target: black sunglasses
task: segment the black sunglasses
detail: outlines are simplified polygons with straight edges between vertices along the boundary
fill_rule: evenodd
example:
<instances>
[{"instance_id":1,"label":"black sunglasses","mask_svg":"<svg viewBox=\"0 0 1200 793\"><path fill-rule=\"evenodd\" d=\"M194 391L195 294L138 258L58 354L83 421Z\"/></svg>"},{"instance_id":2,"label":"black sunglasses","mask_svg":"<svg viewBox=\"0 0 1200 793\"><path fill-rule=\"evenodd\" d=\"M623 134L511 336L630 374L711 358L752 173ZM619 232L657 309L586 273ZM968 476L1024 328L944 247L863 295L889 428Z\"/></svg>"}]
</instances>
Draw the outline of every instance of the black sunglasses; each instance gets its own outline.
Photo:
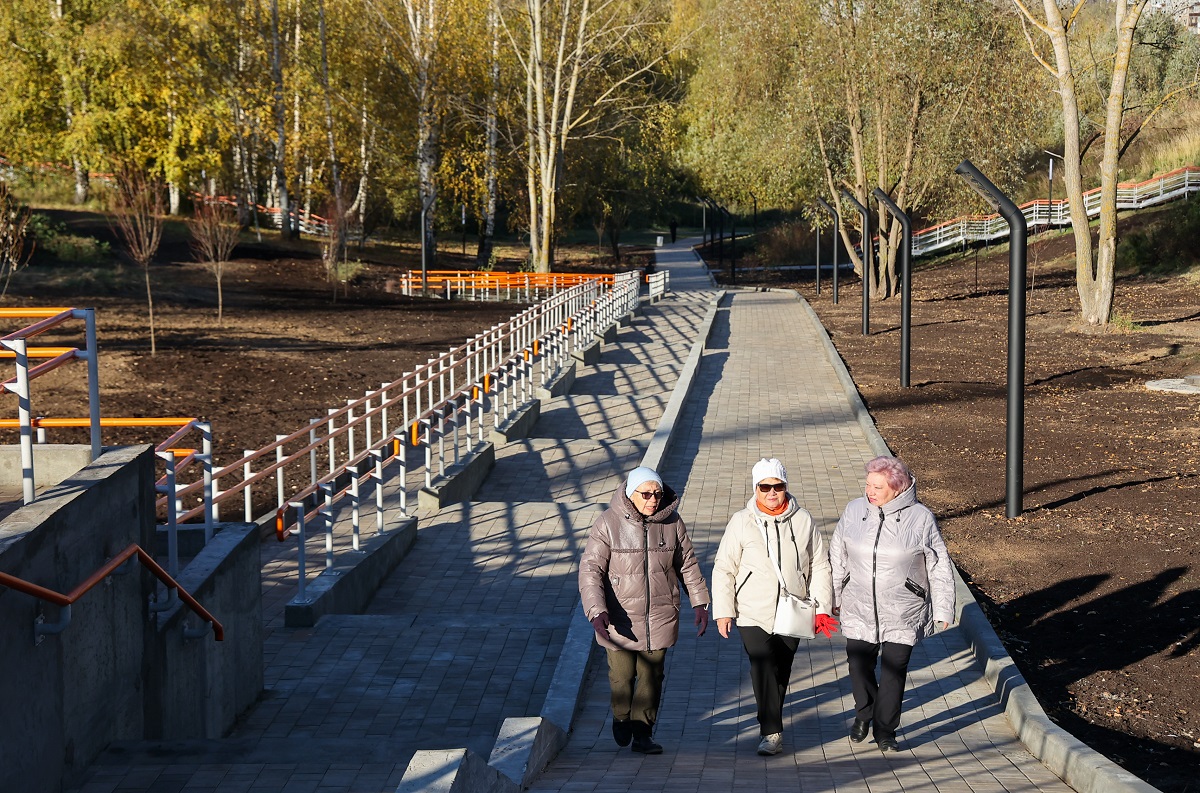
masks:
<instances>
[{"instance_id":1,"label":"black sunglasses","mask_svg":"<svg viewBox=\"0 0 1200 793\"><path fill-rule=\"evenodd\" d=\"M649 500L653 498L661 500L663 497L663 491L636 491L634 492L645 500Z\"/></svg>"},{"instance_id":2,"label":"black sunglasses","mask_svg":"<svg viewBox=\"0 0 1200 793\"><path fill-rule=\"evenodd\" d=\"M765 483L760 483L756 486L760 492L765 493L769 492L773 490L776 492L786 492L787 488L787 484L782 482L780 483L771 484Z\"/></svg>"}]
</instances>

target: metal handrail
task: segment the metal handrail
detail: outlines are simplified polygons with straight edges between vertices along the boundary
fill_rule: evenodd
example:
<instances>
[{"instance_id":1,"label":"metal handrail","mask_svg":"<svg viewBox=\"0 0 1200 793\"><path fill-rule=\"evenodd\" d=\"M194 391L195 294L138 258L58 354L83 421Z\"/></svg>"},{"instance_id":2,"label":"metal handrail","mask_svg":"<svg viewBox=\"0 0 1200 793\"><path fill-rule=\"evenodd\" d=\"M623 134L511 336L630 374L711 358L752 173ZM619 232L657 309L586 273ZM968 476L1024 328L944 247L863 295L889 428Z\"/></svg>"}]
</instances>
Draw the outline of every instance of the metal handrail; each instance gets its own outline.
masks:
<instances>
[{"instance_id":1,"label":"metal handrail","mask_svg":"<svg viewBox=\"0 0 1200 793\"><path fill-rule=\"evenodd\" d=\"M132 428L177 427L178 429L154 448L157 453L174 452L176 473L189 467L194 463L203 463L203 478L196 483L196 487L203 487L203 505L199 508L205 516L206 540L211 538L212 516L212 433L210 424L194 417L164 417L154 418L111 417L99 419L99 426L107 428ZM91 419L75 417L32 417L29 423L37 433L38 444L47 442L46 429L81 428L90 426ZM174 448L178 442L194 431L201 432L202 450ZM165 494L156 501L156 510L173 510L177 515L179 511L178 493L174 500ZM19 429L21 425L20 419L0 419L0 429ZM166 473L155 482L157 488L164 487L167 477Z\"/></svg>"},{"instance_id":2,"label":"metal handrail","mask_svg":"<svg viewBox=\"0 0 1200 793\"><path fill-rule=\"evenodd\" d=\"M213 511L215 520L219 520L220 505L242 494L246 521L253 521L251 488L274 478L279 492L275 510L291 501L283 492L284 470L290 465L310 459L310 485L322 477L317 472L316 453L323 447L329 447L329 473L338 470L334 445L340 441L346 444L346 460L354 457L355 431L366 429L368 447L378 437L391 436L393 423L405 427L458 392L464 384L478 383L513 357L521 355L536 341L540 341L543 382L550 377L572 349L571 343L560 343L554 338L558 327L580 313L575 307L595 294L600 285L591 281L554 294L503 323L432 359L424 365L338 409L330 409L327 416L289 434L277 436L276 441L256 450L248 450L240 459L214 470ZM179 487L179 498L196 493L201 483L195 482ZM177 517L182 523L200 516L200 506L183 512ZM274 458L262 469L251 472L252 464L267 458ZM242 479L223 489L219 483L241 473ZM286 454L285 447L298 441L307 441L298 449ZM390 409L403 413L400 422L390 422ZM317 430L322 424L329 430L322 436ZM379 432L375 433L373 422L378 420Z\"/></svg>"},{"instance_id":3,"label":"metal handrail","mask_svg":"<svg viewBox=\"0 0 1200 793\"><path fill-rule=\"evenodd\" d=\"M87 374L91 459L96 460L102 452L99 406L98 365L94 309L53 307L40 309L18 308L0 308L0 319L35 319L39 321L0 337L0 347L8 349L2 357L15 359L16 375L0 383L4 391L16 393L18 401L18 422L20 430L20 449L22 472L22 494L25 505L36 499L33 453L33 417L31 407L30 381L74 360L83 360L87 366ZM84 319L85 342L83 350L73 347L31 347L28 340L73 319ZM46 358L45 362L31 367L30 359Z\"/></svg>"},{"instance_id":4,"label":"metal handrail","mask_svg":"<svg viewBox=\"0 0 1200 793\"><path fill-rule=\"evenodd\" d=\"M1008 237L1008 223L997 214L964 216L915 232L912 236L914 256L924 255L971 242L992 240ZM1117 209L1140 209L1178 199L1200 190L1200 166L1187 166L1138 183L1122 183L1117 185ZM1069 201L1063 199L1052 201L1038 199L1019 205L1028 225L1071 226ZM1085 211L1089 218L1099 214L1101 187L1084 192Z\"/></svg>"},{"instance_id":5,"label":"metal handrail","mask_svg":"<svg viewBox=\"0 0 1200 793\"><path fill-rule=\"evenodd\" d=\"M69 593L65 595L0 571L0 584L59 606L64 610L58 623L39 623L35 625L35 636L61 633L69 625L71 617L70 607L84 595L134 556L166 587L168 592L176 592L182 602L202 620L211 626L216 641L224 641L224 632L222 624L185 590L145 551L135 542L116 555Z\"/></svg>"},{"instance_id":6,"label":"metal handrail","mask_svg":"<svg viewBox=\"0 0 1200 793\"><path fill-rule=\"evenodd\" d=\"M274 518L276 538L282 541L297 537L298 599L304 602L307 578L306 527L316 517L325 531L325 569L335 565L334 509L341 499L349 495L352 519L350 548L359 549L361 486L373 479L376 486L377 533L383 533L384 464L400 458L400 513L408 518L406 482L408 467L402 448L408 440L423 457L425 487L431 487L434 471L444 475L448 462L457 463L485 443L485 416L490 413L495 427L532 400L535 363L571 353L637 305L640 277L620 278L609 292L596 296L549 333L532 339L509 333L509 341L528 341L514 349L473 384L442 399L435 399L417 414L406 414L400 428L386 431L376 442L368 438L367 449L350 458L276 506ZM379 401L353 420L359 423L381 413L390 400L373 391ZM407 392L422 391L428 384L403 381ZM445 372L430 364L426 372L442 377ZM303 456L308 447L292 454L292 459ZM544 366L544 378L553 373ZM363 468L369 457L373 467ZM497 335L492 330L479 336Z\"/></svg>"}]
</instances>

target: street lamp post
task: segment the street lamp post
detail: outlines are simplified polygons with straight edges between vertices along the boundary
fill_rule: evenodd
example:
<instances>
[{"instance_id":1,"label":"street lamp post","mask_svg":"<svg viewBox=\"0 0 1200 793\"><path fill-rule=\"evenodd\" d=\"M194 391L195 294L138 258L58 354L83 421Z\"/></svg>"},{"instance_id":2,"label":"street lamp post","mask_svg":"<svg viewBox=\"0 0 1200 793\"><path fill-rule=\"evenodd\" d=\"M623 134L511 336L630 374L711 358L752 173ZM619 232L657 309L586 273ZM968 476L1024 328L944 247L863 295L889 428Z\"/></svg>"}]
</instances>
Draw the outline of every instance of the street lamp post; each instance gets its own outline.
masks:
<instances>
[{"instance_id":1,"label":"street lamp post","mask_svg":"<svg viewBox=\"0 0 1200 793\"><path fill-rule=\"evenodd\" d=\"M1042 150L1050 156L1048 171L1048 190L1047 213L1047 231L1052 228L1051 214L1052 210L1053 181L1054 161L1055 158L1066 160L1061 156L1047 150Z\"/></svg>"},{"instance_id":2,"label":"street lamp post","mask_svg":"<svg viewBox=\"0 0 1200 793\"><path fill-rule=\"evenodd\" d=\"M428 297L428 237L426 225L427 214L437 196L435 194L429 196L424 200L420 217L420 227L421 242L420 253L422 277L422 297Z\"/></svg>"},{"instance_id":3,"label":"street lamp post","mask_svg":"<svg viewBox=\"0 0 1200 793\"><path fill-rule=\"evenodd\" d=\"M871 192L878 202L888 209L890 214L900 222L902 230L902 244L900 253L902 301L901 316L901 371L900 382L903 389L910 386L910 339L911 317L911 244L912 234L910 218L891 199L882 189L876 188ZM881 237L880 245L884 244Z\"/></svg>"},{"instance_id":4,"label":"street lamp post","mask_svg":"<svg viewBox=\"0 0 1200 793\"><path fill-rule=\"evenodd\" d=\"M870 221L869 212L850 191L842 188L840 192L860 213L863 224L861 239L862 253L862 282L863 286L862 299L862 326L861 331L864 336L870 335L869 324L869 297L872 259Z\"/></svg>"},{"instance_id":5,"label":"street lamp post","mask_svg":"<svg viewBox=\"0 0 1200 793\"><path fill-rule=\"evenodd\" d=\"M830 214L833 220L833 260L832 287L833 291L832 296L834 305L838 304L838 240L840 228L840 220L839 215L835 208L828 203L822 198L818 197L817 202L824 210Z\"/></svg>"},{"instance_id":6,"label":"street lamp post","mask_svg":"<svg viewBox=\"0 0 1200 793\"><path fill-rule=\"evenodd\" d=\"M1023 508L1023 466L1025 343L1025 295L1027 224L1022 212L1007 196L1002 193L968 160L964 160L955 170L992 208L1003 216L1009 225L1010 257L1009 311L1007 376L1006 517L1013 518L1019 516Z\"/></svg>"}]
</instances>

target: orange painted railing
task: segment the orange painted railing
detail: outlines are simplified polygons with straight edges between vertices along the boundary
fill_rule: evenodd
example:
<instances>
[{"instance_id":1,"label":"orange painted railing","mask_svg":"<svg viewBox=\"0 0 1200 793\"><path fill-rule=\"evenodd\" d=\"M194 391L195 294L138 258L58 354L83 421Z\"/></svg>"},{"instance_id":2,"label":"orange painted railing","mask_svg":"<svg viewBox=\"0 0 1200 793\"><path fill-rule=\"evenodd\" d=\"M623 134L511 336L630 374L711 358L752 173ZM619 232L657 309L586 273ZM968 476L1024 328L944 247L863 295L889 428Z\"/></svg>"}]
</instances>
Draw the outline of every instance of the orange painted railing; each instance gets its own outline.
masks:
<instances>
[{"instance_id":1,"label":"orange painted railing","mask_svg":"<svg viewBox=\"0 0 1200 793\"><path fill-rule=\"evenodd\" d=\"M185 590L135 542L130 545L110 560L69 593L65 595L0 571L0 584L56 605L68 610L60 624L39 626L39 633L59 633L69 624L69 608L84 595L134 556L170 591L176 591L181 601L202 620L212 626L215 640L223 641L224 633L222 624Z\"/></svg>"}]
</instances>

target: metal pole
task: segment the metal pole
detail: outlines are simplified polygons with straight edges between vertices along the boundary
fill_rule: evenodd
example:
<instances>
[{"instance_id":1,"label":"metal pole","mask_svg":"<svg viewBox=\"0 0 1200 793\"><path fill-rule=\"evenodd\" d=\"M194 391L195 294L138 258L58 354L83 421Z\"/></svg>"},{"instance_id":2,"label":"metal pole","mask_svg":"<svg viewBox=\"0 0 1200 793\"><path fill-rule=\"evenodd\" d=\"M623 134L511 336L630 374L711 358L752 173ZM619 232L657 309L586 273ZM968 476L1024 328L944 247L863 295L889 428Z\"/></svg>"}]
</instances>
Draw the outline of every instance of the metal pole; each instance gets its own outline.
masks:
<instances>
[{"instance_id":1,"label":"metal pole","mask_svg":"<svg viewBox=\"0 0 1200 793\"><path fill-rule=\"evenodd\" d=\"M820 292L820 226L814 224L816 232L815 237L816 241L815 246L815 259L816 263L815 270L816 294L819 298Z\"/></svg>"},{"instance_id":2,"label":"metal pole","mask_svg":"<svg viewBox=\"0 0 1200 793\"><path fill-rule=\"evenodd\" d=\"M89 399L89 409L91 456L93 461L99 457L102 452L98 373L98 352L94 308L83 309L87 349L87 368Z\"/></svg>"},{"instance_id":3,"label":"metal pole","mask_svg":"<svg viewBox=\"0 0 1200 793\"><path fill-rule=\"evenodd\" d=\"M840 226L840 219L838 211L822 198L818 197L817 202L821 208L830 214L833 220L833 265L832 298L835 306L838 302L838 245Z\"/></svg>"},{"instance_id":4,"label":"metal pole","mask_svg":"<svg viewBox=\"0 0 1200 793\"><path fill-rule=\"evenodd\" d=\"M866 207L862 205L852 193L844 188L840 192L859 212L862 218L863 225L861 238L863 275L862 312L862 324L861 331L864 336L870 335L869 322L869 298L871 271L871 237L869 212Z\"/></svg>"},{"instance_id":5,"label":"metal pole","mask_svg":"<svg viewBox=\"0 0 1200 793\"><path fill-rule=\"evenodd\" d=\"M726 213L729 215L731 236L730 239L731 250L730 255L730 261L731 283L736 282L736 221L735 216L727 211Z\"/></svg>"},{"instance_id":6,"label":"metal pole","mask_svg":"<svg viewBox=\"0 0 1200 793\"><path fill-rule=\"evenodd\" d=\"M427 208L423 206L420 216L420 258L422 278L422 297L428 297L427 255L426 254L427 243L426 226L426 220Z\"/></svg>"},{"instance_id":7,"label":"metal pole","mask_svg":"<svg viewBox=\"0 0 1200 793\"><path fill-rule=\"evenodd\" d=\"M910 218L890 198L881 188L875 188L871 193L900 223L902 228L901 267L902 308L901 313L901 370L900 381L902 387L907 388L910 384L910 339L911 317L911 241L912 235Z\"/></svg>"},{"instance_id":8,"label":"metal pole","mask_svg":"<svg viewBox=\"0 0 1200 793\"><path fill-rule=\"evenodd\" d=\"M1051 218L1052 197L1053 187L1053 156L1051 156L1049 160L1048 183L1047 221L1047 230L1052 229Z\"/></svg>"},{"instance_id":9,"label":"metal pole","mask_svg":"<svg viewBox=\"0 0 1200 793\"><path fill-rule=\"evenodd\" d=\"M1024 380L1025 372L1025 297L1027 224L1022 212L1007 196L1002 193L968 160L964 160L954 171L961 176L1008 222L1010 233L1010 265L1007 387L1006 480L1006 516L1014 519L1023 511Z\"/></svg>"}]
</instances>

